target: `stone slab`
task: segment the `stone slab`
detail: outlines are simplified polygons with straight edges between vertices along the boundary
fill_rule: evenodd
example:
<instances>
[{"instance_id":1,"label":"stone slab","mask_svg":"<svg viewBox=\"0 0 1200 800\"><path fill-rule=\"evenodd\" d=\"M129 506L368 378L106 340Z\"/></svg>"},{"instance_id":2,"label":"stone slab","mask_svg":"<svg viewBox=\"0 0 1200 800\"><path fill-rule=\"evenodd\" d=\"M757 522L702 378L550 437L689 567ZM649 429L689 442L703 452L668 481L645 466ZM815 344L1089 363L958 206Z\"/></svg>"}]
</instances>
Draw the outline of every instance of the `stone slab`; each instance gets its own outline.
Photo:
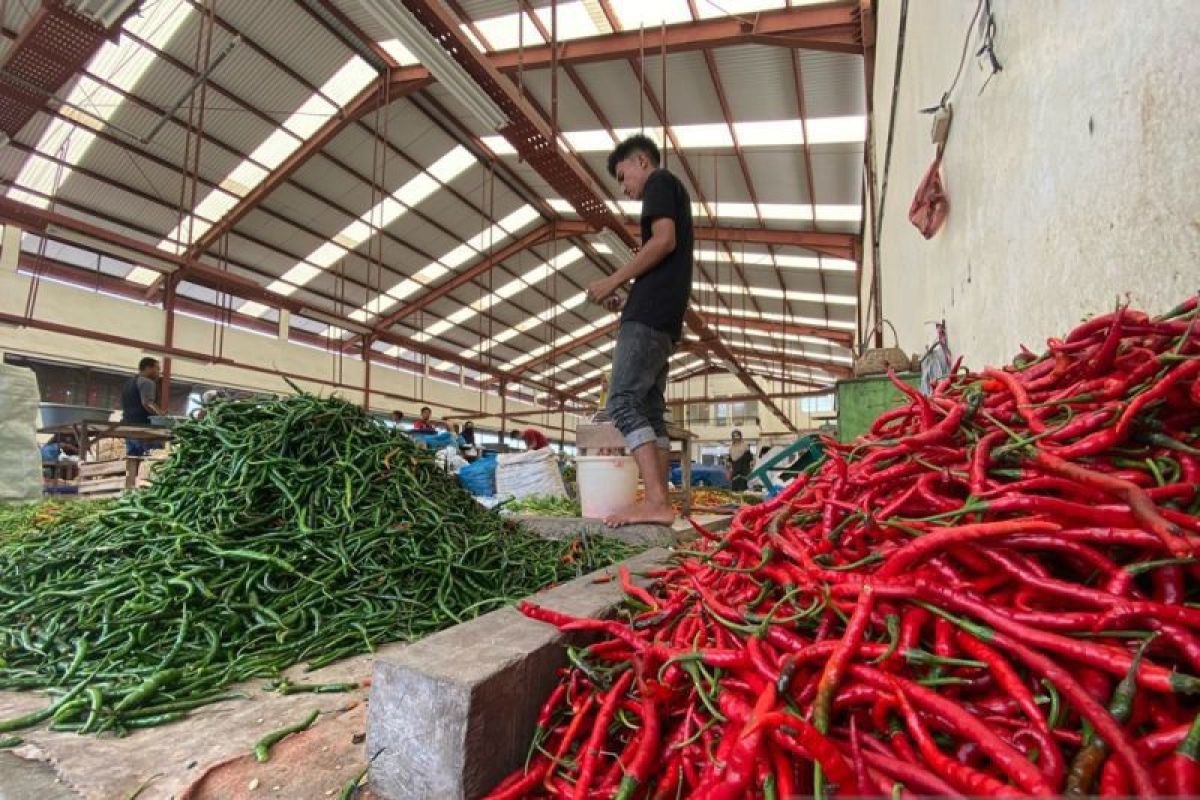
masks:
<instances>
[{"instance_id":1,"label":"stone slab","mask_svg":"<svg viewBox=\"0 0 1200 800\"><path fill-rule=\"evenodd\" d=\"M552 626L531 620L512 608L504 608L415 642L393 657L376 661L368 714L367 755L371 763L370 786L384 800L456 800L481 796L524 761L540 706L554 685L556 671L566 663L565 649L570 640ZM603 616L621 600L615 565L537 594L532 599L540 605L575 616ZM656 547L624 562L640 583L645 581L639 574L663 564L668 552Z\"/></svg>"},{"instance_id":2,"label":"stone slab","mask_svg":"<svg viewBox=\"0 0 1200 800\"><path fill-rule=\"evenodd\" d=\"M697 534L686 519L678 519L672 526L654 525L631 525L618 528L609 528L602 520L587 518L535 516L517 515L517 519L527 528L543 538L558 539L576 535L603 536L632 544L653 547L669 547L695 539ZM696 515L695 520L711 532L719 532L728 529L732 519L731 515Z\"/></svg>"}]
</instances>

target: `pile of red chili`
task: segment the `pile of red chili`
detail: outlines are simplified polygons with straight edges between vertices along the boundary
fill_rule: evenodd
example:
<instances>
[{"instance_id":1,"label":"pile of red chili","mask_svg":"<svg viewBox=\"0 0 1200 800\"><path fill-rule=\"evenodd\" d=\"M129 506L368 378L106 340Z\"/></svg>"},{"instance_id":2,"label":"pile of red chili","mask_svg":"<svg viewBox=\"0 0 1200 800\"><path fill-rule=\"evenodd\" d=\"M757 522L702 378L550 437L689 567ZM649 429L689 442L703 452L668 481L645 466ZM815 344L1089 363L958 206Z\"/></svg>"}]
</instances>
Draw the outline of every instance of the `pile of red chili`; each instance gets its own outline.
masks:
<instances>
[{"instance_id":1,"label":"pile of red chili","mask_svg":"<svg viewBox=\"0 0 1200 800\"><path fill-rule=\"evenodd\" d=\"M612 620L578 619L523 603L527 616L598 637L575 652L541 713L527 763L493 790L492 797L656 798L697 797L1072 795L1200 795L1200 401L1200 317L1195 296L1160 318L1125 308L1088 320L1039 356L1025 350L1010 366L976 374L957 369L926 397L896 381L910 402L879 417L868 435L848 446L828 442L826 461L766 503L741 509L724 536L704 532L696 550L683 551L643 589L621 572L626 601Z\"/></svg>"}]
</instances>

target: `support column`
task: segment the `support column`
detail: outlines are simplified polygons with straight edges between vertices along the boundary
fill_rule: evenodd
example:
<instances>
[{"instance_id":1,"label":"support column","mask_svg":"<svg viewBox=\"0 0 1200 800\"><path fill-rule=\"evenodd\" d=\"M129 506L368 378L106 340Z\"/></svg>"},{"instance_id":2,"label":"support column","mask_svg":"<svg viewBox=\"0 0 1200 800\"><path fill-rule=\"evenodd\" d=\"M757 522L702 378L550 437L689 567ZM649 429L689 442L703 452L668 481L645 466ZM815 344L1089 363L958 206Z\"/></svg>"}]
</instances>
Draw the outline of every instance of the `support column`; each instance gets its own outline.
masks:
<instances>
[{"instance_id":1,"label":"support column","mask_svg":"<svg viewBox=\"0 0 1200 800\"><path fill-rule=\"evenodd\" d=\"M505 441L508 433L507 429L508 425L507 418L507 381L501 381L499 390L501 401L501 424L500 439L502 444Z\"/></svg>"},{"instance_id":2,"label":"support column","mask_svg":"<svg viewBox=\"0 0 1200 800\"><path fill-rule=\"evenodd\" d=\"M565 414L565 400L560 400L560 449L565 452L565 429L566 425Z\"/></svg>"},{"instance_id":3,"label":"support column","mask_svg":"<svg viewBox=\"0 0 1200 800\"><path fill-rule=\"evenodd\" d=\"M159 393L159 404L164 415L170 415L170 402L172 363L172 357L168 354L174 346L175 312L176 292L179 281L179 273L175 272L167 277L164 297L165 325L164 344L167 351L162 360L162 369Z\"/></svg>"},{"instance_id":4,"label":"support column","mask_svg":"<svg viewBox=\"0 0 1200 800\"><path fill-rule=\"evenodd\" d=\"M363 340L363 344L362 357L364 369L363 407L366 411L370 412L371 380L371 355L372 351L373 337L367 335Z\"/></svg>"},{"instance_id":5,"label":"support column","mask_svg":"<svg viewBox=\"0 0 1200 800\"><path fill-rule=\"evenodd\" d=\"M280 309L279 312L277 337L280 342L286 343L289 339L290 317L290 311L286 309Z\"/></svg>"}]
</instances>

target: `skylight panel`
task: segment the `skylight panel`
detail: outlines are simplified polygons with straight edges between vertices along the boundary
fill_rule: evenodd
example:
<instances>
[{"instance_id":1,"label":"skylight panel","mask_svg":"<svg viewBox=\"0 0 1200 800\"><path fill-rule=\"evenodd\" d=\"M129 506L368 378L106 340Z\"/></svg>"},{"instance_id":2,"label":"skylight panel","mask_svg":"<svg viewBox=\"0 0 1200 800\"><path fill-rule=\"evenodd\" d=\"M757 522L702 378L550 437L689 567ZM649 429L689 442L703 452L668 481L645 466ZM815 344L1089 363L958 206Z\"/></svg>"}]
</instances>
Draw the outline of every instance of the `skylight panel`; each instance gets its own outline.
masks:
<instances>
[{"instance_id":1,"label":"skylight panel","mask_svg":"<svg viewBox=\"0 0 1200 800\"><path fill-rule=\"evenodd\" d=\"M192 212L193 220L185 219L158 243L159 250L176 251L178 241L190 245L237 205L221 195L222 189L239 198L245 196L299 148L301 144L339 111L339 107L347 103L375 79L377 75L367 62L357 56L351 56L321 87L319 91L313 93L218 184L222 188L209 191ZM190 237L185 240L183 233L190 230ZM213 220L213 223L201 222L201 218Z\"/></svg>"},{"instance_id":2,"label":"skylight panel","mask_svg":"<svg viewBox=\"0 0 1200 800\"><path fill-rule=\"evenodd\" d=\"M423 172L417 175L402 186L395 194L396 199L407 206L414 206L437 191L439 187L438 180Z\"/></svg>"},{"instance_id":3,"label":"skylight panel","mask_svg":"<svg viewBox=\"0 0 1200 800\"><path fill-rule=\"evenodd\" d=\"M497 135L489 135L481 137L482 143L497 156L513 156L517 154L516 149L503 136Z\"/></svg>"},{"instance_id":4,"label":"skylight panel","mask_svg":"<svg viewBox=\"0 0 1200 800\"><path fill-rule=\"evenodd\" d=\"M850 204L843 205L817 204L816 209L817 220L830 221L859 222L862 217L862 206Z\"/></svg>"},{"instance_id":5,"label":"skylight panel","mask_svg":"<svg viewBox=\"0 0 1200 800\"><path fill-rule=\"evenodd\" d=\"M163 48L190 18L192 10L185 0L161 0L126 20L123 31L145 39L151 47L145 47L123 33L116 41L106 41L88 65L89 74L78 79L66 98L66 105L83 107L94 118L85 120L84 115L74 112L75 122L56 117L50 121L35 147L36 152L59 158L71 167L80 162L96 138L87 128L102 129L124 104L117 92L102 85L99 81L105 81L127 93L137 86L155 58L152 48ZM46 208L57 189L71 174L72 170L31 154L25 161L16 179L6 193L8 197L42 208Z\"/></svg>"},{"instance_id":6,"label":"skylight panel","mask_svg":"<svg viewBox=\"0 0 1200 800\"><path fill-rule=\"evenodd\" d=\"M792 145L799 146L803 141L803 126L799 119L746 122L735 122L733 126L740 145L744 147L762 147Z\"/></svg>"},{"instance_id":7,"label":"skylight panel","mask_svg":"<svg viewBox=\"0 0 1200 800\"><path fill-rule=\"evenodd\" d=\"M782 8L787 5L786 0L696 0L698 15L703 19ZM801 5L814 0L798 0L795 5ZM819 0L823 3L827 0Z\"/></svg>"},{"instance_id":8,"label":"skylight panel","mask_svg":"<svg viewBox=\"0 0 1200 800\"><path fill-rule=\"evenodd\" d=\"M419 59L402 43L397 39L391 39L378 42L379 46L401 66L410 66L419 64Z\"/></svg>"},{"instance_id":9,"label":"skylight panel","mask_svg":"<svg viewBox=\"0 0 1200 800\"><path fill-rule=\"evenodd\" d=\"M769 332L755 329L723 324L714 325L718 330L742 336L748 335L753 337L773 339L775 335ZM787 340L824 346L839 346L827 339L808 335L789 334L786 335Z\"/></svg>"},{"instance_id":10,"label":"skylight panel","mask_svg":"<svg viewBox=\"0 0 1200 800\"><path fill-rule=\"evenodd\" d=\"M839 143L849 142L853 143L865 141L867 125L866 117L861 115L851 116L807 119L806 124L810 144Z\"/></svg>"},{"instance_id":11,"label":"skylight panel","mask_svg":"<svg viewBox=\"0 0 1200 800\"><path fill-rule=\"evenodd\" d=\"M523 205L523 206L500 220L498 224L503 229L513 235L534 221L540 218L539 212L530 205Z\"/></svg>"},{"instance_id":12,"label":"skylight panel","mask_svg":"<svg viewBox=\"0 0 1200 800\"><path fill-rule=\"evenodd\" d=\"M664 23L669 24L691 21L692 17L686 0L655 0L651 2L644 0L611 0L611 5L624 29L636 29L640 27L657 28Z\"/></svg>"},{"instance_id":13,"label":"skylight panel","mask_svg":"<svg viewBox=\"0 0 1200 800\"><path fill-rule=\"evenodd\" d=\"M754 296L775 299L785 299L789 301L802 301L852 306L857 305L857 298L853 296L830 294L825 294L802 291L786 291L771 287L746 286L739 284L718 283L716 287L718 291L733 295L741 295L747 292Z\"/></svg>"},{"instance_id":14,"label":"skylight panel","mask_svg":"<svg viewBox=\"0 0 1200 800\"><path fill-rule=\"evenodd\" d=\"M557 4L557 37L560 42L611 32L611 27L605 22L602 30L598 25L595 18L591 13L584 2L567 2ZM548 6L543 6L535 12L548 31L552 31L552 9ZM604 19L601 11L600 18Z\"/></svg>"},{"instance_id":15,"label":"skylight panel","mask_svg":"<svg viewBox=\"0 0 1200 800\"><path fill-rule=\"evenodd\" d=\"M570 132L566 132L562 135L572 149L580 153L610 151L617 144L607 130L596 129Z\"/></svg>"},{"instance_id":16,"label":"skylight panel","mask_svg":"<svg viewBox=\"0 0 1200 800\"><path fill-rule=\"evenodd\" d=\"M306 260L323 268L327 268L347 255L347 250L331 241L324 243L311 253ZM309 277L316 277L314 274ZM302 266L298 263L297 267Z\"/></svg>"},{"instance_id":17,"label":"skylight panel","mask_svg":"<svg viewBox=\"0 0 1200 800\"><path fill-rule=\"evenodd\" d=\"M509 282L499 289L477 300L470 305L461 309L446 320L426 329L416 337L421 341L425 341L446 331L479 313L495 306L503 299L513 296L538 280L531 280L530 276L539 275L543 278L570 265L582 257L582 253L578 248L572 247L562 253L550 262L544 264L522 277ZM441 327L446 321L451 322L449 326ZM540 271L544 268L548 271L544 274Z\"/></svg>"},{"instance_id":18,"label":"skylight panel","mask_svg":"<svg viewBox=\"0 0 1200 800\"><path fill-rule=\"evenodd\" d=\"M463 33L480 52L489 52L489 48L480 39L468 25L464 24L460 26Z\"/></svg>"},{"instance_id":19,"label":"skylight panel","mask_svg":"<svg viewBox=\"0 0 1200 800\"><path fill-rule=\"evenodd\" d=\"M734 142L729 126L724 123L710 123L706 124L678 125L671 127L680 148L717 148L732 147Z\"/></svg>"},{"instance_id":20,"label":"skylight panel","mask_svg":"<svg viewBox=\"0 0 1200 800\"><path fill-rule=\"evenodd\" d=\"M344 106L355 97L378 76L372 65L354 54L322 87L322 92L339 106Z\"/></svg>"},{"instance_id":21,"label":"skylight panel","mask_svg":"<svg viewBox=\"0 0 1200 800\"><path fill-rule=\"evenodd\" d=\"M467 169L476 163L475 157L464 147L460 146L455 147L435 162L426 171L441 183L448 183L461 174Z\"/></svg>"},{"instance_id":22,"label":"skylight panel","mask_svg":"<svg viewBox=\"0 0 1200 800\"><path fill-rule=\"evenodd\" d=\"M771 312L751 313L743 312L738 309L704 305L700 305L697 310L707 313L718 314L753 320L761 320L799 324L837 329L854 331L857 327L853 321L828 320L796 315L788 315Z\"/></svg>"},{"instance_id":23,"label":"skylight panel","mask_svg":"<svg viewBox=\"0 0 1200 800\"><path fill-rule=\"evenodd\" d=\"M541 35L531 18L525 12L519 14L513 13L496 17L474 20L474 25L491 46L491 50L500 50L515 49L522 45L527 46L544 44L545 40ZM463 30L469 32L468 26L464 25ZM474 41L479 42L474 36L468 33ZM480 47L487 52L489 48Z\"/></svg>"}]
</instances>

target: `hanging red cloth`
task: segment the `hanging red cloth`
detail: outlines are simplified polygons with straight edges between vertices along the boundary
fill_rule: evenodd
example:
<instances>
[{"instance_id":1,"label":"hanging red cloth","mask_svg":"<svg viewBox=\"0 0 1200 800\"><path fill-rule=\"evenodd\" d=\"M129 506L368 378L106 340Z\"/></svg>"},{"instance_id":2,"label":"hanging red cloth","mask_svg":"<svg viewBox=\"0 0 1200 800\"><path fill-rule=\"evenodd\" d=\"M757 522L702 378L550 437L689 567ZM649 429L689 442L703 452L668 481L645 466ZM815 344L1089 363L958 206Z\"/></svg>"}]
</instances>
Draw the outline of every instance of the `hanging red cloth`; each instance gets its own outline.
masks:
<instances>
[{"instance_id":1,"label":"hanging red cloth","mask_svg":"<svg viewBox=\"0 0 1200 800\"><path fill-rule=\"evenodd\" d=\"M937 233L948 215L949 203L940 172L942 153L940 147L937 156L927 171L917 189L909 209L909 219L925 239L930 239Z\"/></svg>"}]
</instances>

